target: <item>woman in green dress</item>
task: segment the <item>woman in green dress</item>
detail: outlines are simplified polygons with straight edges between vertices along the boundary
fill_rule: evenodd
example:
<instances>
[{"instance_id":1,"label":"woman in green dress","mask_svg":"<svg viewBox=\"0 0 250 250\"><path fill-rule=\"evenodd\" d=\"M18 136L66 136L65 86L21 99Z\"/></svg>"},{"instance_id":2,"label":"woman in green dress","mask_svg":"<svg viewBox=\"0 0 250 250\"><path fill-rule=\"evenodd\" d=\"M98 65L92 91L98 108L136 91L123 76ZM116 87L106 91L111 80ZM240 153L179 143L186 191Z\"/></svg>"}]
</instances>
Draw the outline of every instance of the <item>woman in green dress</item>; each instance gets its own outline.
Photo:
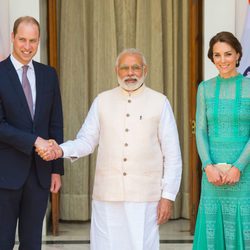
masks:
<instances>
[{"instance_id":1,"label":"woman in green dress","mask_svg":"<svg viewBox=\"0 0 250 250\"><path fill-rule=\"evenodd\" d=\"M208 56L218 70L219 74L213 78L202 82L199 86L197 95L196 130L197 147L202 164L202 182L200 202L199 207L195 231L193 249L198 250L222 250L227 249L242 250L250 249L250 134L250 79L245 77L237 71L242 55L242 49L241 45L235 36L229 32L220 32L213 37L210 41L210 47L208 52Z\"/></svg>"}]
</instances>

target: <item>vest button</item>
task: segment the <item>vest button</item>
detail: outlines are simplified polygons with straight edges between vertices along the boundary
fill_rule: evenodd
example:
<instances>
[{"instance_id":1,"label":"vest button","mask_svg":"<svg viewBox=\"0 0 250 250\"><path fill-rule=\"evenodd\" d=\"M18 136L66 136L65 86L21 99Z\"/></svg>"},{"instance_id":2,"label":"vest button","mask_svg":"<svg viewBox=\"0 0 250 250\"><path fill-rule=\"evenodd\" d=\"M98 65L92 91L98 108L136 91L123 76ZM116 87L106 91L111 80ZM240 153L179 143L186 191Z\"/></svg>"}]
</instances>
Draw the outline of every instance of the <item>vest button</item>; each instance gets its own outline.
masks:
<instances>
[{"instance_id":1,"label":"vest button","mask_svg":"<svg viewBox=\"0 0 250 250\"><path fill-rule=\"evenodd\" d=\"M124 171L123 176L126 176L128 174L125 172Z\"/></svg>"},{"instance_id":2,"label":"vest button","mask_svg":"<svg viewBox=\"0 0 250 250\"><path fill-rule=\"evenodd\" d=\"M131 103L131 100L128 100L128 103Z\"/></svg>"},{"instance_id":3,"label":"vest button","mask_svg":"<svg viewBox=\"0 0 250 250\"><path fill-rule=\"evenodd\" d=\"M126 128L125 131L126 132L128 132L130 130Z\"/></svg>"},{"instance_id":4,"label":"vest button","mask_svg":"<svg viewBox=\"0 0 250 250\"><path fill-rule=\"evenodd\" d=\"M128 143L125 143L124 146L127 147L128 145Z\"/></svg>"},{"instance_id":5,"label":"vest button","mask_svg":"<svg viewBox=\"0 0 250 250\"><path fill-rule=\"evenodd\" d=\"M127 160L127 158L124 158L123 161L126 162Z\"/></svg>"},{"instance_id":6,"label":"vest button","mask_svg":"<svg viewBox=\"0 0 250 250\"><path fill-rule=\"evenodd\" d=\"M126 116L129 117L131 115L127 113Z\"/></svg>"}]
</instances>

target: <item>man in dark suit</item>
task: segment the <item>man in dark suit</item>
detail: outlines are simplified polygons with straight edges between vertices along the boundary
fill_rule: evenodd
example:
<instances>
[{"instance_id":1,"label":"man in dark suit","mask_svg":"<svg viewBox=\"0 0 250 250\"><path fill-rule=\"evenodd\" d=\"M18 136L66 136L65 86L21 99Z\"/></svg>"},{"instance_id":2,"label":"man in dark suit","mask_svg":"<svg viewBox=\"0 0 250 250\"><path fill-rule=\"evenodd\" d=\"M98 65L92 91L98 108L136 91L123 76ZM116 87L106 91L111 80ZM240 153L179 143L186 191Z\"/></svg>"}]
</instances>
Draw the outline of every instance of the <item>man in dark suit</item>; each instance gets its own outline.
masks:
<instances>
[{"instance_id":1,"label":"man in dark suit","mask_svg":"<svg viewBox=\"0 0 250 250\"><path fill-rule=\"evenodd\" d=\"M63 123L61 99L57 75L54 69L50 67L39 63L32 60L37 51L40 37L40 30L39 23L32 17L27 16L19 18L15 21L13 31L11 35L13 46L13 52L8 58L0 63L0 250L12 250L14 246L17 221L18 225L19 240L20 244L19 249L24 250L36 250L41 249L41 242L42 226L48 200L49 191L56 192L60 189L61 183L61 176L63 173L63 163L61 159L50 162L43 161L35 152L35 148L43 148L54 141L48 141L44 139L52 138L59 143L63 142Z\"/></svg>"}]
</instances>

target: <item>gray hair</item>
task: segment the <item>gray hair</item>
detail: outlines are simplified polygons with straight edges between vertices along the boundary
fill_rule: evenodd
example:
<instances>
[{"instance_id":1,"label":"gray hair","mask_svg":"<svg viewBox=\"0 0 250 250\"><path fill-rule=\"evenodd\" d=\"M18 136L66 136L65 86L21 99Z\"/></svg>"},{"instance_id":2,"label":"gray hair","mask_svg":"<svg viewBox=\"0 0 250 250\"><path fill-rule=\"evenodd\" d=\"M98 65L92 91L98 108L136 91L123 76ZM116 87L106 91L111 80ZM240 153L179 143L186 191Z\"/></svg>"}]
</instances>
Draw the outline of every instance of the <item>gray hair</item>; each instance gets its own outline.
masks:
<instances>
[{"instance_id":1,"label":"gray hair","mask_svg":"<svg viewBox=\"0 0 250 250\"><path fill-rule=\"evenodd\" d=\"M125 54L135 54L140 56L142 60L143 64L143 65L147 65L146 60L143 54L138 49L132 48L128 48L124 49L122 52L121 51L117 57L115 65L117 67L119 63L121 57Z\"/></svg>"}]
</instances>

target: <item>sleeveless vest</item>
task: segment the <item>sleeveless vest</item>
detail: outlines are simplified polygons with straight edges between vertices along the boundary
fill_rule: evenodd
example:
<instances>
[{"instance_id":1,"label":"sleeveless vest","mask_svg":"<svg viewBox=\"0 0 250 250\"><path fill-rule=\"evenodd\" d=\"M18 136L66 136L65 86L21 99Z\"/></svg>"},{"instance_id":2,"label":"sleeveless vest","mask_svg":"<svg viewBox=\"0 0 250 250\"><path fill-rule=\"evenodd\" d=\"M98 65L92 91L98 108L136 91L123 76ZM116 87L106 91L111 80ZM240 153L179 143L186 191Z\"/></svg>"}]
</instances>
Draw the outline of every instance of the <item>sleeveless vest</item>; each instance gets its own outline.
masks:
<instances>
[{"instance_id":1,"label":"sleeveless vest","mask_svg":"<svg viewBox=\"0 0 250 250\"><path fill-rule=\"evenodd\" d=\"M100 121L100 137L98 151L93 194L93 199L105 201L130 201L137 202L158 201L161 196L161 184L163 173L163 157L158 136L158 129L160 120L166 97L160 93L143 86L141 88L130 95L119 87L113 89L102 93L98 97L98 113Z\"/></svg>"}]
</instances>

